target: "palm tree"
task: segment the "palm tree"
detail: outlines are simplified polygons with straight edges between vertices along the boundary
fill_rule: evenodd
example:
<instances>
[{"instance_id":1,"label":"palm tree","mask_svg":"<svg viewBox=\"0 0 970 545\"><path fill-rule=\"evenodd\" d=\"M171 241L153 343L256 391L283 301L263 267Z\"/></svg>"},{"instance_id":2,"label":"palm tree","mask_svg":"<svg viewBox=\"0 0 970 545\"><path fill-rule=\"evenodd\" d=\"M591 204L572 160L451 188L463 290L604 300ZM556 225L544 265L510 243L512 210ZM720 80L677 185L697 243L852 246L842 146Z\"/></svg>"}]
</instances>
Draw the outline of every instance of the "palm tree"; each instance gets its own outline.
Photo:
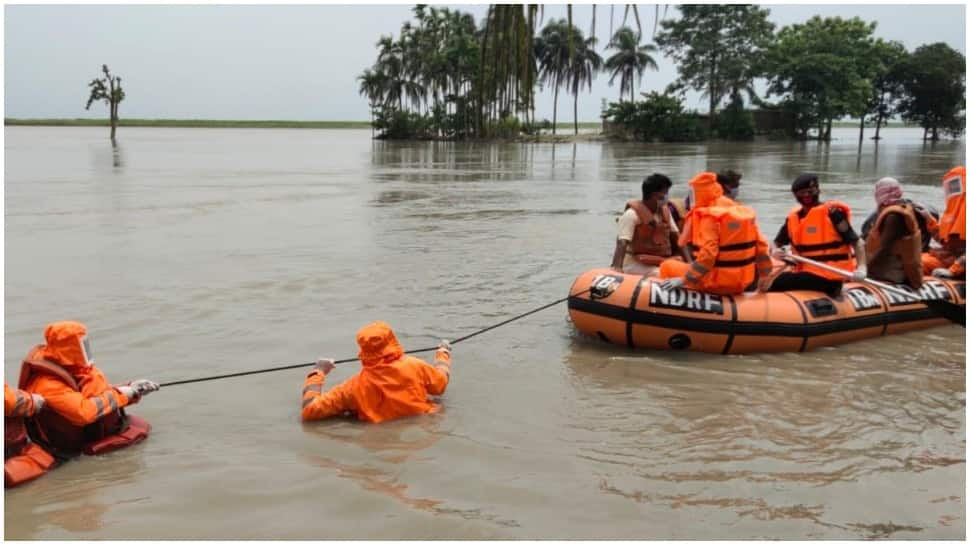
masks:
<instances>
[{"instance_id":1,"label":"palm tree","mask_svg":"<svg viewBox=\"0 0 970 545\"><path fill-rule=\"evenodd\" d=\"M371 118L372 138L374 130L374 111L377 106L383 102L385 93L386 75L380 70L366 69L357 79L360 81L359 94L367 97L369 103Z\"/></svg>"},{"instance_id":2,"label":"palm tree","mask_svg":"<svg viewBox=\"0 0 970 545\"><path fill-rule=\"evenodd\" d=\"M567 69L570 65L570 27L566 20L560 19L550 21L543 29L535 42L536 58L538 65L540 81L545 85L551 85L554 91L553 134L556 135L558 96L559 88L566 83Z\"/></svg>"},{"instance_id":3,"label":"palm tree","mask_svg":"<svg viewBox=\"0 0 970 545\"><path fill-rule=\"evenodd\" d=\"M566 74L569 87L574 96L574 134L578 134L578 92L585 83L591 92L591 84L596 72L601 69L603 62L601 56L595 52L596 39L592 37L584 40L582 33L578 28L573 27L572 30L575 47L572 58L567 67Z\"/></svg>"},{"instance_id":4,"label":"palm tree","mask_svg":"<svg viewBox=\"0 0 970 545\"><path fill-rule=\"evenodd\" d=\"M647 66L657 71L658 67L650 53L656 52L656 47L651 44L640 46L638 36L628 27L621 27L613 36L607 48L619 50L605 61L605 68L612 73L608 84L612 85L617 75L620 75L620 101L627 90L629 90L631 103L634 99L634 74L638 85L642 79L643 74Z\"/></svg>"}]
</instances>

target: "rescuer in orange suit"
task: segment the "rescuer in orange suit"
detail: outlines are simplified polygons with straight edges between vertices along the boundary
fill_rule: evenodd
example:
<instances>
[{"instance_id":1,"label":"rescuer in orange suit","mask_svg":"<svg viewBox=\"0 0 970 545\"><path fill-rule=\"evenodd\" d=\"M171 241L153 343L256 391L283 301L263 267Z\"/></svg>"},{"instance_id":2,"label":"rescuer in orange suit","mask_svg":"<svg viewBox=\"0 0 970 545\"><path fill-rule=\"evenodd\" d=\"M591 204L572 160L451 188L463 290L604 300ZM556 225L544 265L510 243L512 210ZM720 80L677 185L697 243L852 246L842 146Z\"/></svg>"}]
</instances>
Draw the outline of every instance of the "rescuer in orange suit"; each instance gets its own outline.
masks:
<instances>
[{"instance_id":1,"label":"rescuer in orange suit","mask_svg":"<svg viewBox=\"0 0 970 545\"><path fill-rule=\"evenodd\" d=\"M301 417L303 421L321 420L332 416L349 414L367 422L378 423L388 420L409 416L436 412L439 406L427 398L444 394L449 382L451 358L449 342L441 341L435 354L433 366L416 357L406 356L391 327L382 321L376 321L361 328L356 335L362 369L358 374L328 391L323 393L325 377L335 367L332 359L320 359L314 369L306 377L303 388Z\"/></svg>"},{"instance_id":2,"label":"rescuer in orange suit","mask_svg":"<svg viewBox=\"0 0 970 545\"><path fill-rule=\"evenodd\" d=\"M5 487L13 487L36 478L47 472L54 465L55 459L42 448L29 440L24 419L32 417L43 408L45 401L42 396L17 389L10 388L6 383L4 389L5 423Z\"/></svg>"},{"instance_id":3,"label":"rescuer in orange suit","mask_svg":"<svg viewBox=\"0 0 970 545\"><path fill-rule=\"evenodd\" d=\"M685 221L685 227L679 242L694 251L693 262L689 264L678 260L668 259L661 264L660 277L667 280L660 285L665 289L684 287L715 294L740 294L757 280L761 283L770 276L772 267L766 242L758 229L754 211L723 196L723 191L715 173L705 172L694 177L690 182L693 205Z\"/></svg>"},{"instance_id":4,"label":"rescuer in orange suit","mask_svg":"<svg viewBox=\"0 0 970 545\"><path fill-rule=\"evenodd\" d=\"M22 363L19 386L29 392L39 394L46 399L46 410L35 418L29 428L31 439L39 443L58 458L68 458L80 453L99 454L135 443L147 437L150 427L147 422L137 417L126 415L122 409L140 400L143 396L160 388L155 382L142 379L124 385L112 386L106 379L102 371L94 365L86 326L76 321L62 321L49 324L44 333L46 344L34 347Z\"/></svg>"},{"instance_id":5,"label":"rescuer in orange suit","mask_svg":"<svg viewBox=\"0 0 970 545\"><path fill-rule=\"evenodd\" d=\"M943 278L964 278L966 270L966 220L965 216L966 170L964 166L959 166L950 170L943 178L943 186L945 201L945 208L938 225L938 240L943 248L928 251L921 256L924 273Z\"/></svg>"}]
</instances>

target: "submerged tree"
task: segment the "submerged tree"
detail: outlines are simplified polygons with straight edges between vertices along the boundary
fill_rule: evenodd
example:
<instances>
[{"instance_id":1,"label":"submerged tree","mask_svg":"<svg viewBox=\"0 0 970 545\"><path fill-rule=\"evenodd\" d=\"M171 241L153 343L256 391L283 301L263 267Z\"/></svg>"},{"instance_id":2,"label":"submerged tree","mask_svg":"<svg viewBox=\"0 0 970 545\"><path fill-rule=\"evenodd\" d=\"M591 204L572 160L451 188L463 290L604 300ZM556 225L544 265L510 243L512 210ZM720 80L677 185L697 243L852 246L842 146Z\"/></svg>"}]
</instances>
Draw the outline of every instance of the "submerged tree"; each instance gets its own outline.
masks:
<instances>
[{"instance_id":1,"label":"submerged tree","mask_svg":"<svg viewBox=\"0 0 970 545\"><path fill-rule=\"evenodd\" d=\"M966 60L964 55L943 43L935 43L918 47L910 56L903 69L902 77L905 94L898 109L904 120L918 122L924 129L924 139L938 140L940 130L956 135L961 134L965 127L965 94Z\"/></svg>"},{"instance_id":2,"label":"submerged tree","mask_svg":"<svg viewBox=\"0 0 970 545\"><path fill-rule=\"evenodd\" d=\"M763 49L771 42L774 25L767 19L770 11L755 5L680 5L681 19L661 21L662 30L655 39L661 51L674 59L678 67L679 79L670 87L680 90L691 89L700 91L709 98L709 119L713 121L717 106L723 98L739 96L742 91L754 98L753 86Z\"/></svg>"},{"instance_id":3,"label":"submerged tree","mask_svg":"<svg viewBox=\"0 0 970 545\"><path fill-rule=\"evenodd\" d=\"M125 98L125 94L122 88L120 76L112 76L107 65L103 65L102 70L104 74L104 78L95 78L89 83L90 91L90 95L85 109L88 110L93 102L103 100L109 106L110 122L110 137L113 143L115 141L116 127L118 119L118 107L121 101Z\"/></svg>"}]
</instances>

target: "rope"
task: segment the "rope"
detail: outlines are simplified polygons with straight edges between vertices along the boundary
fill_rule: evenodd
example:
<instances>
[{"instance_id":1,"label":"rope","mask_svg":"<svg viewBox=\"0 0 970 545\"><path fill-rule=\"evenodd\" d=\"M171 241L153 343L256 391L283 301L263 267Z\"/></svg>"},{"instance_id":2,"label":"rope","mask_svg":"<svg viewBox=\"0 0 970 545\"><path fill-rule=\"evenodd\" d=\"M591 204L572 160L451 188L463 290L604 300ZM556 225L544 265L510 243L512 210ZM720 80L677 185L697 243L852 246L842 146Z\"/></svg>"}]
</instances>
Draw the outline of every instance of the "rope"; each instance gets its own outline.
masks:
<instances>
[{"instance_id":1,"label":"rope","mask_svg":"<svg viewBox=\"0 0 970 545\"><path fill-rule=\"evenodd\" d=\"M161 387L217 380L236 377L293 369L315 365L317 362L309 362L270 368L212 376L161 383ZM529 311L454 340L450 344L457 344L486 332L497 328L546 309L568 300L571 297L579 296L589 292L592 287L580 292L557 300ZM434 351L437 347L405 351L406 354L413 354ZM357 357L335 360L334 364L340 364L358 361Z\"/></svg>"}]
</instances>

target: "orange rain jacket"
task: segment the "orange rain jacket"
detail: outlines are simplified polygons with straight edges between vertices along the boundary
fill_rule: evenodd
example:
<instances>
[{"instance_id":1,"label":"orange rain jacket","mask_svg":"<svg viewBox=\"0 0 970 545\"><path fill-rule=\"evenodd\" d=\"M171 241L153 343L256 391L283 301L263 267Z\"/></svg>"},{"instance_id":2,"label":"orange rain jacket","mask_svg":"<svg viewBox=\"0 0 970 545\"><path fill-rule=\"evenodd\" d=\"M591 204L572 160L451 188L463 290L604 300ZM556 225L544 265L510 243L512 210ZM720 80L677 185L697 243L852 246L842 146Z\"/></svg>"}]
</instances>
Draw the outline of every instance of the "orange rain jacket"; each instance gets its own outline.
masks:
<instances>
[{"instance_id":1,"label":"orange rain jacket","mask_svg":"<svg viewBox=\"0 0 970 545\"><path fill-rule=\"evenodd\" d=\"M49 324L45 330L46 345L37 346L28 355L27 360L49 360L63 367L77 382L80 391L75 390L61 379L50 373L32 373L28 376L23 375L30 367L25 365L22 369L21 387L29 392L41 394L46 400L46 410L54 411L72 424L80 427L90 424L122 407L132 404L131 400L110 385L101 371L86 361L80 341L88 332L83 324L71 321L63 321Z\"/></svg>"},{"instance_id":2,"label":"orange rain jacket","mask_svg":"<svg viewBox=\"0 0 970 545\"><path fill-rule=\"evenodd\" d=\"M315 368L305 379L302 397L302 421L316 420L352 412L361 420L376 423L402 417L437 412L438 405L429 400L427 396L443 394L449 382L450 370L450 353L440 348L435 355L433 366L418 358L406 356L393 331L388 324L378 321L361 328L356 335L360 350L358 355L363 366L358 374L339 385L324 393L325 374Z\"/></svg>"},{"instance_id":3,"label":"orange rain jacket","mask_svg":"<svg viewBox=\"0 0 970 545\"><path fill-rule=\"evenodd\" d=\"M29 417L34 415L36 411L33 399L30 393L22 390L10 388L6 383L4 389L4 395L5 417Z\"/></svg>"},{"instance_id":4,"label":"orange rain jacket","mask_svg":"<svg viewBox=\"0 0 970 545\"><path fill-rule=\"evenodd\" d=\"M690 182L694 204L685 221L685 227L680 240L681 245L690 245L694 254L694 262L688 266L673 260L666 260L661 264L660 273L661 278L684 276L686 287L710 293L725 294L739 294L758 277L770 275L772 269L767 243L757 228L754 211L723 196L723 189L717 182L716 173L705 172L694 177Z\"/></svg>"}]
</instances>

